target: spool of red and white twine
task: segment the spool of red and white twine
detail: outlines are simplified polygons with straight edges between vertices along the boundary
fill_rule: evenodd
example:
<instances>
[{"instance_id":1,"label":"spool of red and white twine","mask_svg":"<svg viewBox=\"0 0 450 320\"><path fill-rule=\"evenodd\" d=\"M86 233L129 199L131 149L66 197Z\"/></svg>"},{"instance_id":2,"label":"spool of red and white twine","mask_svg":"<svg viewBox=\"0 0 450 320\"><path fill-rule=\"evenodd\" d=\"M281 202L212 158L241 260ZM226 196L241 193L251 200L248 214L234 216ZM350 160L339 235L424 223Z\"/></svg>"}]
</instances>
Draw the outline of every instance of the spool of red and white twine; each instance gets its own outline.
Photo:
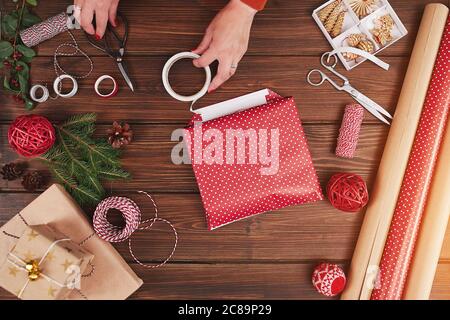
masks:
<instances>
[{"instance_id":1,"label":"spool of red and white twine","mask_svg":"<svg viewBox=\"0 0 450 320\"><path fill-rule=\"evenodd\" d=\"M335 152L338 157L349 158L353 158L355 153L359 137L361 126L363 119L364 113L364 109L361 105L357 104L350 104L345 107L345 111L340 129L339 134L336 150Z\"/></svg>"},{"instance_id":2,"label":"spool of red and white twine","mask_svg":"<svg viewBox=\"0 0 450 320\"><path fill-rule=\"evenodd\" d=\"M55 16L51 17L44 21L21 31L20 34L22 41L27 47L31 47L35 46L44 41L52 38L59 34L68 30L68 17L66 13L63 12Z\"/></svg>"},{"instance_id":3,"label":"spool of red and white twine","mask_svg":"<svg viewBox=\"0 0 450 320\"><path fill-rule=\"evenodd\" d=\"M165 219L158 217L158 209L154 200L149 194L143 191L137 191L140 193L147 195L150 199L155 209L155 217L141 222L141 211L137 204L131 199L124 197L110 197L103 200L97 207L94 214L93 221L94 230L99 237L106 241L114 243L128 240L129 251L134 260L143 267L150 268L157 268L162 266L168 262L175 252L178 241L178 235L176 230L172 223ZM175 242L172 250L168 257L162 262L156 265L150 265L142 263L135 255L132 249L132 242L131 237L135 231L150 229L158 220L169 225L173 230L175 237ZM111 224L107 219L107 215L110 209L115 209L121 212L123 217L125 220L125 227L122 228Z\"/></svg>"}]
</instances>

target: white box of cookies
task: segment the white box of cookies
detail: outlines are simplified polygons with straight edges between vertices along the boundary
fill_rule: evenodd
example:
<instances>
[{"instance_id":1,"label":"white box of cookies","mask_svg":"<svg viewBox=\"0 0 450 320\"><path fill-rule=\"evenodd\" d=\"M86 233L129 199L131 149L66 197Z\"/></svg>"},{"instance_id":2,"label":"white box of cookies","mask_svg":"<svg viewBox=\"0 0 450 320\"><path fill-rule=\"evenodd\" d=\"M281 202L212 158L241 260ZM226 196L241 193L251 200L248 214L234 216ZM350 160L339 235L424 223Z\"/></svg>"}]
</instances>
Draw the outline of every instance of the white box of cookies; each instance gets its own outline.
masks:
<instances>
[{"instance_id":1,"label":"white box of cookies","mask_svg":"<svg viewBox=\"0 0 450 320\"><path fill-rule=\"evenodd\" d=\"M388 47L406 35L407 31L403 24L387 0L330 0L315 10L312 15L321 30L333 48L336 49L343 47L354 47L375 55L384 49ZM351 52L337 54L346 69L350 70L367 59Z\"/></svg>"}]
</instances>

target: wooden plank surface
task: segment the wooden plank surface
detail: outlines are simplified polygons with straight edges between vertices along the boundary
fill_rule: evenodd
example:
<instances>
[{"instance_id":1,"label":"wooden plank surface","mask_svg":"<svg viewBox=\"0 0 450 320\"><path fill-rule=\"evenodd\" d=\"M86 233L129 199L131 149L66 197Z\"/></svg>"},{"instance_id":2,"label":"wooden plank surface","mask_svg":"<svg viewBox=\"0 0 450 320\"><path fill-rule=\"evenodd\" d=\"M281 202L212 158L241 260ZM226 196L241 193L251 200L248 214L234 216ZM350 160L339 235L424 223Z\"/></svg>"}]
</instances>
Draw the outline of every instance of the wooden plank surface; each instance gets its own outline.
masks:
<instances>
[{"instance_id":1,"label":"wooden plank surface","mask_svg":"<svg viewBox=\"0 0 450 320\"><path fill-rule=\"evenodd\" d=\"M133 95L126 87L112 60L88 45L80 31L74 33L82 49L87 51L94 61L94 73L88 78L80 81L80 91L73 99L60 99L42 104L32 112L44 115L56 123L73 114L96 111L99 120L98 135L104 135L112 119L130 121L135 133L135 140L123 153L123 166L133 174L133 180L105 185L109 194L127 196L137 200L146 216L152 216L152 207L145 197L136 194L135 190L145 190L154 194L162 216L173 222L179 233L180 242L172 261L162 269L146 270L133 263L125 244L114 245L145 283L131 298L136 299L208 299L212 298L265 299L321 299L310 284L311 271L317 263L324 260L339 263L346 269L350 261L364 213L348 214L337 211L326 202L288 208L240 221L212 232L207 231L204 212L190 165L173 165L169 154L176 142L170 141L172 131L185 125L191 117L187 104L174 101L164 91L160 77L162 66L171 54L196 47L209 21L226 1L222 0L157 0L141 1L123 0L120 9L130 20L130 33L127 62L137 89ZM239 66L239 72L217 92L202 99L198 106L203 106L267 87L283 95L295 96L316 168L323 188L332 174L339 171L351 171L362 175L372 186L388 129L366 114L356 157L351 160L338 159L333 154L344 105L352 100L328 86L313 89L304 81L307 71L319 66L319 55L330 48L311 17L312 10L324 1L318 0L270 0L267 9L257 15L248 54ZM356 87L370 96L390 111L394 111L423 8L429 1L390 0L409 32L406 37L379 55L392 66L388 73L367 62L350 72L342 71ZM164 226L156 226L152 232L140 232L135 237L135 251L145 262L157 262L169 252L173 237ZM0 179L0 225L5 222L40 194L25 192L18 181L9 182ZM70 39L64 34L41 44L32 65L32 82L50 84L54 78L52 54L57 45ZM17 156L10 150L5 139L8 124L17 116L26 112L0 91L0 164L15 160ZM450 299L450 228L448 228L432 295L435 299ZM204 75L201 70L196 70L186 61L175 66L171 82L179 93L189 94L202 84ZM106 73L115 76L122 87L118 96L106 102L93 94L92 86L98 76ZM71 0L41 2L36 10L43 18L62 12ZM87 64L79 56L60 60L72 74L83 72ZM5 290L0 290L0 299L13 299ZM31 161L30 168L43 168L38 161ZM86 213L90 218L93 210L87 207ZM448 0L434 1L449 4Z\"/></svg>"}]
</instances>

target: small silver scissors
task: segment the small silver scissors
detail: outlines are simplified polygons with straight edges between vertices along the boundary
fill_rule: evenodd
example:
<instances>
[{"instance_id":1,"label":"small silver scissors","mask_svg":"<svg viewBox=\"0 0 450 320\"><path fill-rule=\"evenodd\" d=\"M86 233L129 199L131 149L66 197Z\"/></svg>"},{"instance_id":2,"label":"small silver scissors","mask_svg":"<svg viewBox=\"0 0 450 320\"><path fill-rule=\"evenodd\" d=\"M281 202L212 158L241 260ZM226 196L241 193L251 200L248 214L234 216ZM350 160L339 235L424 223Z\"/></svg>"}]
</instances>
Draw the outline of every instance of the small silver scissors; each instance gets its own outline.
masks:
<instances>
[{"instance_id":1,"label":"small silver scissors","mask_svg":"<svg viewBox=\"0 0 450 320\"><path fill-rule=\"evenodd\" d=\"M318 86L322 85L327 80L335 89L340 91L344 91L348 93L368 111L377 118L381 121L389 125L391 124L386 118L392 119L392 117L385 109L350 85L349 79L339 73L335 69L337 62L337 57L334 55L330 56L330 52L327 52L322 55L321 59L321 63L323 67L329 71L342 80L343 84L340 86L319 69L314 69L309 72L307 76L307 80L310 85L314 86ZM311 77L311 76L316 73L320 74L320 79L318 82L314 82ZM330 59L332 57L334 58L334 62L330 65Z\"/></svg>"}]
</instances>

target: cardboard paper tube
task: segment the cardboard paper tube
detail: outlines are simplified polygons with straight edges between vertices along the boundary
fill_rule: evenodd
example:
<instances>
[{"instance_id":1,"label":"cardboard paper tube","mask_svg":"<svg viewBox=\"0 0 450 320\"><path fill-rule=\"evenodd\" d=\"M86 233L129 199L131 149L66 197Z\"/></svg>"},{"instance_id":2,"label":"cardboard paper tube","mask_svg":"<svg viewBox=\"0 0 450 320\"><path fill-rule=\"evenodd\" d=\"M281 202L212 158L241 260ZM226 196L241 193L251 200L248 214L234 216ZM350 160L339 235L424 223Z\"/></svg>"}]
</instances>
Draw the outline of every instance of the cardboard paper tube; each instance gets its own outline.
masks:
<instances>
[{"instance_id":1,"label":"cardboard paper tube","mask_svg":"<svg viewBox=\"0 0 450 320\"><path fill-rule=\"evenodd\" d=\"M375 182L371 194L371 198L364 219L348 273L348 281L346 289L342 295L341 299L369 299L371 294L375 279L377 278L379 265L404 175L430 80L449 10L444 4L430 4L426 6L416 39L390 131L386 143Z\"/></svg>"},{"instance_id":2,"label":"cardboard paper tube","mask_svg":"<svg viewBox=\"0 0 450 320\"><path fill-rule=\"evenodd\" d=\"M441 42L423 109L403 180L380 264L380 286L373 290L371 299L398 300L402 298L411 260L413 256L417 237L434 171L447 121L450 98L450 20L448 20Z\"/></svg>"},{"instance_id":3,"label":"cardboard paper tube","mask_svg":"<svg viewBox=\"0 0 450 320\"><path fill-rule=\"evenodd\" d=\"M429 195L423 218L423 220L410 270L406 284L403 298L410 300L421 300L428 299L431 291L436 270L439 260L441 250L444 240L450 212L450 172L449 168L450 158L450 117L447 121L447 127L445 136L442 144Z\"/></svg>"}]
</instances>

